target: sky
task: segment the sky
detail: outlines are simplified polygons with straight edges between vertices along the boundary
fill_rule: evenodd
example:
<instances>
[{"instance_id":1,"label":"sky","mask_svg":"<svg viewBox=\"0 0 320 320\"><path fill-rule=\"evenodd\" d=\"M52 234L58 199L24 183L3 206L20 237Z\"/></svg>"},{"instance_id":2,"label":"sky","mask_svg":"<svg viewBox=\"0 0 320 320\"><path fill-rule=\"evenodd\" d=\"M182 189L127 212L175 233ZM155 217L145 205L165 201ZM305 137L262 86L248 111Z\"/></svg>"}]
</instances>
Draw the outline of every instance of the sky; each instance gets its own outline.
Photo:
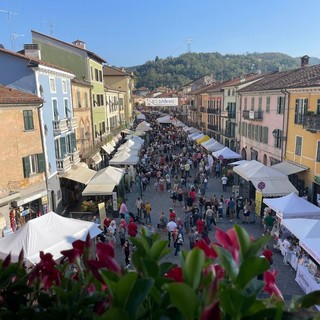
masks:
<instances>
[{"instance_id":1,"label":"sky","mask_svg":"<svg viewBox=\"0 0 320 320\"><path fill-rule=\"evenodd\" d=\"M86 48L106 60L111 66L124 67L136 66L157 58L176 57L187 52L218 52L222 54L241 54L257 52L281 52L297 58L306 55L320 58L320 44L319 40L320 26L320 0L225 0L94 0L90 1L78 0L0 0L0 43L7 49L15 51L21 50L24 44L31 43L31 29L66 42L71 42L78 39L86 42Z\"/></svg>"}]
</instances>

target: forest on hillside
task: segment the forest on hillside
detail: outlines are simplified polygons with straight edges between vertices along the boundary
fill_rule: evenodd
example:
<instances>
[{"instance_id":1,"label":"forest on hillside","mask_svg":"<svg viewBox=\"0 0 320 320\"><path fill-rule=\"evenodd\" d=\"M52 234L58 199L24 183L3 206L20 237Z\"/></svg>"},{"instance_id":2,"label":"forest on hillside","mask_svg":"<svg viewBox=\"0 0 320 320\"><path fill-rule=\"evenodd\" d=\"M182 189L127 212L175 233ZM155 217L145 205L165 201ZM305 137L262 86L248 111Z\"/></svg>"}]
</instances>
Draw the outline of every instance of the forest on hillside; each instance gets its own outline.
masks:
<instances>
[{"instance_id":1,"label":"forest on hillside","mask_svg":"<svg viewBox=\"0 0 320 320\"><path fill-rule=\"evenodd\" d=\"M127 71L133 71L136 79L136 88L143 87L147 87L151 90L159 86L163 86L176 89L205 75L212 75L217 81L224 81L244 74L262 72L262 73L280 70L286 70L296 68L300 66L300 58L294 58L282 53L257 53L235 54L229 54L223 55L216 52L214 53L186 53L174 58L170 57L163 59L156 57L154 61L149 61L142 65L134 67L127 68ZM320 63L320 59L316 58L310 58L310 64L316 64Z\"/></svg>"}]
</instances>

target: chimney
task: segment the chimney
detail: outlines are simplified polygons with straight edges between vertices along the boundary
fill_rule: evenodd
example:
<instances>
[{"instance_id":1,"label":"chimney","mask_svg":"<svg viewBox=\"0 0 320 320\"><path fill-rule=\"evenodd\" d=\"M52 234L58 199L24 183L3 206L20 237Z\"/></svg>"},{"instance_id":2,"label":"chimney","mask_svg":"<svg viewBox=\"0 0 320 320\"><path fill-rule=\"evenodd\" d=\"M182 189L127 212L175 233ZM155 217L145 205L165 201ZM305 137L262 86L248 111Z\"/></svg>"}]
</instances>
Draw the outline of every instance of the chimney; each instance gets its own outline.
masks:
<instances>
[{"instance_id":1,"label":"chimney","mask_svg":"<svg viewBox=\"0 0 320 320\"><path fill-rule=\"evenodd\" d=\"M24 44L24 55L33 59L41 60L41 52L38 44Z\"/></svg>"},{"instance_id":2,"label":"chimney","mask_svg":"<svg viewBox=\"0 0 320 320\"><path fill-rule=\"evenodd\" d=\"M83 49L86 49L86 45L85 42L84 42L80 40L75 40L77 41L72 42L72 44L79 47Z\"/></svg>"},{"instance_id":3,"label":"chimney","mask_svg":"<svg viewBox=\"0 0 320 320\"><path fill-rule=\"evenodd\" d=\"M305 55L299 59L301 59L301 67L304 67L309 65L309 61L310 57L307 55Z\"/></svg>"}]
</instances>

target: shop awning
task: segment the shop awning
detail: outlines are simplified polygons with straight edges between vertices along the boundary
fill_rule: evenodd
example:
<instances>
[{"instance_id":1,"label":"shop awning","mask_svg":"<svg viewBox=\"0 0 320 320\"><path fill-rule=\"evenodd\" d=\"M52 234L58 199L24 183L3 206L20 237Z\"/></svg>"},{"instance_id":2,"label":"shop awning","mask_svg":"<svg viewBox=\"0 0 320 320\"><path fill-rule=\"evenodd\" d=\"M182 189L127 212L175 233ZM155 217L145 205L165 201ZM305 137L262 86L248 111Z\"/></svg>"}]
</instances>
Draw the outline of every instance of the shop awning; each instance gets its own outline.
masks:
<instances>
[{"instance_id":1,"label":"shop awning","mask_svg":"<svg viewBox=\"0 0 320 320\"><path fill-rule=\"evenodd\" d=\"M92 156L91 159L94 163L95 164L97 165L98 164L102 161L102 158L99 152L98 152Z\"/></svg>"},{"instance_id":2,"label":"shop awning","mask_svg":"<svg viewBox=\"0 0 320 320\"><path fill-rule=\"evenodd\" d=\"M83 190L82 195L85 196L105 195L112 195L112 193L116 185L114 184L93 184L91 185L87 185L85 189Z\"/></svg>"},{"instance_id":3,"label":"shop awning","mask_svg":"<svg viewBox=\"0 0 320 320\"><path fill-rule=\"evenodd\" d=\"M108 144L102 146L102 148L106 153L111 154L115 149L110 143L106 143Z\"/></svg>"},{"instance_id":4,"label":"shop awning","mask_svg":"<svg viewBox=\"0 0 320 320\"><path fill-rule=\"evenodd\" d=\"M289 175L305 171L309 169L308 167L302 166L302 165L286 161L279 163L272 166L271 167L271 168L281 172L282 173L286 175Z\"/></svg>"},{"instance_id":5,"label":"shop awning","mask_svg":"<svg viewBox=\"0 0 320 320\"><path fill-rule=\"evenodd\" d=\"M95 170L89 169L87 165L86 164L82 162L81 164L81 162L77 164L72 166L70 170L69 170L60 176L60 177L79 182L86 185L93 177L97 172Z\"/></svg>"}]
</instances>

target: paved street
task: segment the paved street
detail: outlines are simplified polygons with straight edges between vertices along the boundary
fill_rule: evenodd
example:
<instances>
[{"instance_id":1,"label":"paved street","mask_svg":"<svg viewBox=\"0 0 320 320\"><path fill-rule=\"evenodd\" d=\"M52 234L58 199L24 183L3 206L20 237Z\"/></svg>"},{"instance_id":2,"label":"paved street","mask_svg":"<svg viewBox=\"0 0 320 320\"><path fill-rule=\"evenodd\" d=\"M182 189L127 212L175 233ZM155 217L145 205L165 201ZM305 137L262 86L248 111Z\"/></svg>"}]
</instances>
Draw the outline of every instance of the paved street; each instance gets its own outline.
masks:
<instances>
[{"instance_id":1,"label":"paved street","mask_svg":"<svg viewBox=\"0 0 320 320\"><path fill-rule=\"evenodd\" d=\"M282 260L282 254L273 251L273 255L274 261L273 268L278 271L276 281L286 300L290 300L292 295L303 295L304 293L295 281L295 270L289 266L284 266ZM155 178L153 178L143 194L143 200L151 202L152 208L151 216L152 218L152 224L155 230L162 210L168 215L169 208L173 207L169 192L157 193L154 192L153 185ZM206 195L212 195L214 192L217 196L224 195L225 199L231 196L231 188L229 185L226 192L222 192L222 186L219 178L210 177L207 190ZM255 238L261 237L263 229L258 218L254 224L241 224L241 220L238 220L238 223L245 227L246 230ZM127 194L127 206L130 211L135 212L135 201L139 194L134 185L132 192ZM218 227L224 230L228 230L233 224L227 219L219 220ZM116 255L118 261L122 264L124 264L124 254L117 246ZM172 262L179 264L179 257L174 257L174 251L173 248L171 252L168 256L167 259ZM183 212L179 207L174 207L178 217L183 218ZM183 249L187 250L189 247L189 242L186 238ZM210 237L213 241L214 238L214 231L210 231ZM163 238L167 239L167 233L163 231ZM270 243L270 250L273 243Z\"/></svg>"}]
</instances>

